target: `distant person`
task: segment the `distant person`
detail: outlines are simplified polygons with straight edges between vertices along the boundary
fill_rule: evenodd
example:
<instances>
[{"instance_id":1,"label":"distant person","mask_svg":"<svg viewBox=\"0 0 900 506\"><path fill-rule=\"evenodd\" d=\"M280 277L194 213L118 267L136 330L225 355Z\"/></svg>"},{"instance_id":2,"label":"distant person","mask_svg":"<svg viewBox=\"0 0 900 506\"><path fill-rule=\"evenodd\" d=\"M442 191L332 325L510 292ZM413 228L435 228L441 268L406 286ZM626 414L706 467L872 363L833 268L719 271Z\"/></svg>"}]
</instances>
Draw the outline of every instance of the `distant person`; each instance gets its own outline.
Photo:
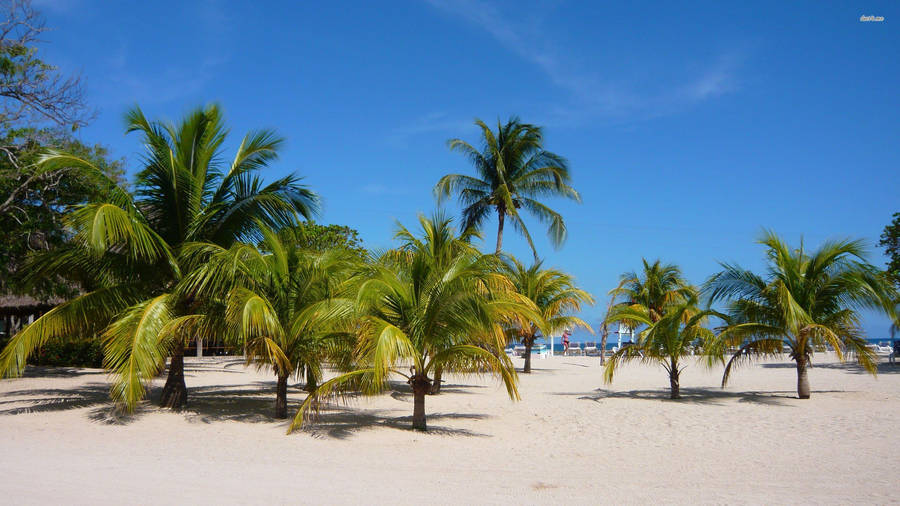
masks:
<instances>
[{"instance_id":1,"label":"distant person","mask_svg":"<svg viewBox=\"0 0 900 506\"><path fill-rule=\"evenodd\" d=\"M565 354L568 350L570 345L569 337L570 335L568 331L564 331L562 335L562 343L564 347L564 352Z\"/></svg>"}]
</instances>

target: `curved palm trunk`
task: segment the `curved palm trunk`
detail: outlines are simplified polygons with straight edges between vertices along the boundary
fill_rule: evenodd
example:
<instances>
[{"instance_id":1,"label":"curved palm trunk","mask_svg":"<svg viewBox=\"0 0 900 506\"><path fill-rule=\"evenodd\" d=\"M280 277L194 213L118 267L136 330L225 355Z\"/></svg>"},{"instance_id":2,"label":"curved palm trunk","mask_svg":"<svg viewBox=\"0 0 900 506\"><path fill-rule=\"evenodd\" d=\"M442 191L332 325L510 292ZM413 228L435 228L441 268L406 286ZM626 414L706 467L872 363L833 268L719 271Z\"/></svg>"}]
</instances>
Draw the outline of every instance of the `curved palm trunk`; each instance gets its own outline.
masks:
<instances>
[{"instance_id":1,"label":"curved palm trunk","mask_svg":"<svg viewBox=\"0 0 900 506\"><path fill-rule=\"evenodd\" d=\"M160 406L165 408L178 409L182 408L187 402L187 392L184 377L184 343L179 341L175 346L171 357L167 379L163 389L160 402Z\"/></svg>"},{"instance_id":2,"label":"curved palm trunk","mask_svg":"<svg viewBox=\"0 0 900 506\"><path fill-rule=\"evenodd\" d=\"M533 340L526 339L524 344L525 346L525 355L524 359L525 359L524 365L523 372L530 374L531 372L531 352L533 345Z\"/></svg>"},{"instance_id":3,"label":"curved palm trunk","mask_svg":"<svg viewBox=\"0 0 900 506\"><path fill-rule=\"evenodd\" d=\"M279 373L277 381L276 393L275 412L275 418L282 419L287 417L287 392L288 374L280 375Z\"/></svg>"},{"instance_id":4,"label":"curved palm trunk","mask_svg":"<svg viewBox=\"0 0 900 506\"><path fill-rule=\"evenodd\" d=\"M496 249L495 253L499 255L501 253L502 245L503 233L505 217L505 210L501 209L498 209L498 232L497 236Z\"/></svg>"},{"instance_id":5,"label":"curved palm trunk","mask_svg":"<svg viewBox=\"0 0 900 506\"><path fill-rule=\"evenodd\" d=\"M437 367L435 371L434 377L429 393L431 395L436 395L440 393L442 380L441 381L442 375L442 367Z\"/></svg>"},{"instance_id":6,"label":"curved palm trunk","mask_svg":"<svg viewBox=\"0 0 900 506\"><path fill-rule=\"evenodd\" d=\"M678 368L677 363L674 359L670 363L669 380L670 378L670 399L680 399L680 372Z\"/></svg>"},{"instance_id":7,"label":"curved palm trunk","mask_svg":"<svg viewBox=\"0 0 900 506\"><path fill-rule=\"evenodd\" d=\"M798 379L797 386L798 399L810 399L810 389L808 377L808 361L806 355L801 355L796 358Z\"/></svg>"},{"instance_id":8,"label":"curved palm trunk","mask_svg":"<svg viewBox=\"0 0 900 506\"><path fill-rule=\"evenodd\" d=\"M431 387L431 383L425 375L419 374L415 374L409 381L413 391L414 401L414 408L412 422L412 429L424 431L427 430L425 410L425 397Z\"/></svg>"}]
</instances>

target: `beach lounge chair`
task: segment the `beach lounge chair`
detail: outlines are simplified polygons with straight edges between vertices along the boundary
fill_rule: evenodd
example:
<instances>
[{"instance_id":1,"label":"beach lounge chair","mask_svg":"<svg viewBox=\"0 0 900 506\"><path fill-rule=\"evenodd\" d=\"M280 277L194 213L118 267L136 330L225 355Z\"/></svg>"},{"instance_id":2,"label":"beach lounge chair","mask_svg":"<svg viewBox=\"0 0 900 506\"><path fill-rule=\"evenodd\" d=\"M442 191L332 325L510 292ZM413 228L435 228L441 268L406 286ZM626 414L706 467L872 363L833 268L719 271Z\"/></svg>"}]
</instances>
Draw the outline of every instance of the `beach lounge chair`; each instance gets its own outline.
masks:
<instances>
[{"instance_id":1,"label":"beach lounge chair","mask_svg":"<svg viewBox=\"0 0 900 506\"><path fill-rule=\"evenodd\" d=\"M599 356L599 351L597 347L595 342L586 342L583 351L585 356Z\"/></svg>"},{"instance_id":2,"label":"beach lounge chair","mask_svg":"<svg viewBox=\"0 0 900 506\"><path fill-rule=\"evenodd\" d=\"M550 354L550 350L548 346L544 344L536 344L532 349L532 353L537 355L537 357L542 359L549 358Z\"/></svg>"},{"instance_id":3,"label":"beach lounge chair","mask_svg":"<svg viewBox=\"0 0 900 506\"><path fill-rule=\"evenodd\" d=\"M516 345L514 349L515 356L520 357L524 357L526 351L526 347L523 345Z\"/></svg>"},{"instance_id":4,"label":"beach lounge chair","mask_svg":"<svg viewBox=\"0 0 900 506\"><path fill-rule=\"evenodd\" d=\"M569 356L581 356L582 354L582 350L580 346L580 343L570 343L569 349L568 349L566 354Z\"/></svg>"}]
</instances>

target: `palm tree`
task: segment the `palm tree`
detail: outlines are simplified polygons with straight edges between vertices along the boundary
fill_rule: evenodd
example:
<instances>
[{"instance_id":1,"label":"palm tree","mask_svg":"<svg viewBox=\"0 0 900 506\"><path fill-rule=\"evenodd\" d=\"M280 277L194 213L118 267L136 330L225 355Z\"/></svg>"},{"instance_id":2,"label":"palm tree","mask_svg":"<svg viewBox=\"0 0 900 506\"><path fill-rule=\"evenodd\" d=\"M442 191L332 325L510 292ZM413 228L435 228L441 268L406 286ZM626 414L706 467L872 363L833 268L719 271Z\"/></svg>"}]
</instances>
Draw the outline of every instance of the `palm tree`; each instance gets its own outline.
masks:
<instances>
[{"instance_id":1,"label":"palm tree","mask_svg":"<svg viewBox=\"0 0 900 506\"><path fill-rule=\"evenodd\" d=\"M452 225L449 219L437 215L432 219L421 218L424 234L400 250L389 252L369 266L357 293L357 321L356 369L325 382L303 402L289 430L299 427L310 413L316 412L324 400L354 392L371 395L385 390L392 375L402 376L412 388L414 402L412 428L426 431L425 398L432 385L431 374L437 369L458 373L481 373L487 371L501 378L510 397L518 400L517 377L512 362L502 353L503 333L498 322L518 311L531 312L517 298L508 280L497 272L496 257L479 253L466 248L438 248L434 238L451 238ZM401 229L400 235L410 236L409 232Z\"/></svg>"},{"instance_id":2,"label":"palm tree","mask_svg":"<svg viewBox=\"0 0 900 506\"><path fill-rule=\"evenodd\" d=\"M525 360L523 373L531 373L531 350L536 338L540 336L551 336L566 329L581 327L591 332L590 326L580 318L570 314L581 309L582 303L593 304L594 300L589 293L576 287L574 277L555 269L544 269L541 262L535 262L531 267L526 267L513 257L507 257L502 270L515 286L516 291L534 304L540 317L538 321L523 319L515 320L509 330L514 338L520 341L525 347Z\"/></svg>"},{"instance_id":3,"label":"palm tree","mask_svg":"<svg viewBox=\"0 0 900 506\"><path fill-rule=\"evenodd\" d=\"M684 304L696 295L696 290L683 277L679 268L672 264L663 264L658 259L651 264L646 259L642 259L642 270L640 274L634 271L625 273L621 276L619 285L608 294L614 299L624 298L622 302L611 304L605 322L621 321L633 328L642 321L616 318L616 314L621 311L632 313L639 312L645 315L645 319L652 323L659 321L670 307Z\"/></svg>"},{"instance_id":4,"label":"palm tree","mask_svg":"<svg viewBox=\"0 0 900 506\"><path fill-rule=\"evenodd\" d=\"M136 176L134 197L110 180L111 195L107 200L86 204L66 216L74 238L66 248L38 259L31 267L32 278L78 273L88 291L50 311L14 336L0 355L0 371L6 377L20 374L29 355L48 340L100 332L103 342L106 366L117 377L110 395L129 411L146 393L147 385L171 357L168 377L162 393L161 406L179 408L188 401L183 368L184 344L197 320L193 315L204 302L175 291L184 274L183 251L186 245L205 242L227 248L237 241L261 238L260 225L277 228L295 223L299 215L308 217L318 209L318 197L290 174L265 186L257 174L275 160L283 141L267 129L245 135L231 163L223 164L221 147L227 135L220 109L215 105L192 111L178 125L147 120L139 107L126 113L127 132L141 132L146 149L142 168ZM103 174L89 162L61 152L49 152L40 162L40 171L69 167L99 176Z\"/></svg>"},{"instance_id":5,"label":"palm tree","mask_svg":"<svg viewBox=\"0 0 900 506\"><path fill-rule=\"evenodd\" d=\"M448 144L450 149L461 152L475 167L476 177L452 173L442 177L433 189L439 202L455 193L463 207L464 229L479 229L492 211L497 213L499 221L496 248L497 255L501 252L504 224L507 216L511 219L513 226L525 236L537 261L537 253L528 230L519 214L519 209L523 208L548 225L548 235L553 245L558 248L565 241L567 230L561 215L540 201L543 197L564 197L580 202L580 195L570 185L571 178L567 161L563 157L543 149L543 133L541 127L523 123L515 116L505 124L498 123L496 133L480 119L474 123L481 128L483 145L480 150L460 139L451 139Z\"/></svg>"},{"instance_id":6,"label":"palm tree","mask_svg":"<svg viewBox=\"0 0 900 506\"><path fill-rule=\"evenodd\" d=\"M611 384L615 371L624 363L634 360L640 360L647 363L660 363L668 374L670 382L670 399L680 399L680 374L684 367L680 364L681 359L691 355L694 344L699 342L703 347L714 338L714 333L703 325L708 316L716 313L710 310L700 311L695 297L685 303L668 307L664 315L655 321L650 318L648 313L640 308L624 308L613 315L609 321L629 321L647 325L646 329L640 333L636 344L623 347L612 354L604 369L604 381Z\"/></svg>"},{"instance_id":7,"label":"palm tree","mask_svg":"<svg viewBox=\"0 0 900 506\"><path fill-rule=\"evenodd\" d=\"M211 330L215 334L224 335L227 342L245 350L248 363L255 363L260 367L271 367L277 377L275 411L275 418L287 418L287 389L289 376L307 374L307 389L313 392L325 359L339 361L348 354L353 342L344 326L352 314L352 300L340 297L348 291L350 277L357 264L348 251L334 250L321 253L304 252L283 243L275 233L264 229L263 254L255 246L238 243L227 249L206 244L198 245L191 254L202 263L188 275L182 285L187 292L202 294L205 298L216 299L216 294L227 293L213 313L221 325L200 326L198 331Z\"/></svg>"},{"instance_id":8,"label":"palm tree","mask_svg":"<svg viewBox=\"0 0 900 506\"><path fill-rule=\"evenodd\" d=\"M807 254L803 247L792 249L773 232L767 231L759 242L766 247L768 266L766 276L761 276L732 264L722 264L723 270L710 278L704 288L712 302L723 301L728 303L728 321L717 340L717 346L723 350L727 347L741 345L725 366L722 385L726 384L734 365L759 355L780 354L783 346L790 347L790 358L796 362L798 398L805 399L810 397L807 366L816 347L831 345L842 362L845 350L854 351L858 362L874 375L876 371L875 354L867 347L859 326L858 308L873 308L896 318L894 303L898 293L876 268L866 262L862 241L828 241L817 250Z\"/></svg>"}]
</instances>

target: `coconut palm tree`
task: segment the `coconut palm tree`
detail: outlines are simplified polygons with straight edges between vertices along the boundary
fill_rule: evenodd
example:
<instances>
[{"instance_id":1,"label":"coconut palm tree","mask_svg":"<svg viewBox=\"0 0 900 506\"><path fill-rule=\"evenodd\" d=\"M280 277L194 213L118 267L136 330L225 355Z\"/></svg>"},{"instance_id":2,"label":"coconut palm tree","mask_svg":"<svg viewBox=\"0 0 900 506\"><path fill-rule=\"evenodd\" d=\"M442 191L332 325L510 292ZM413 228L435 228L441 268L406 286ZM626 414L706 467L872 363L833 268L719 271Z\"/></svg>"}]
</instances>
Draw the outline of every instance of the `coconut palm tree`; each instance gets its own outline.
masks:
<instances>
[{"instance_id":1,"label":"coconut palm tree","mask_svg":"<svg viewBox=\"0 0 900 506\"><path fill-rule=\"evenodd\" d=\"M766 247L767 271L763 277L733 264L722 264L723 270L710 278L703 288L713 302L726 301L728 310L727 324L718 336L717 345L722 350L731 346L741 346L726 364L722 384L726 384L735 365L760 355L780 354L784 345L790 348L790 358L796 362L798 398L805 399L811 397L807 369L815 348L826 345L832 346L840 360L844 360L844 351L854 352L858 362L874 375L876 371L875 355L867 346L859 326L858 308L877 309L896 319L895 306L896 290L876 268L866 262L862 241L827 241L817 251L808 252L802 247L793 250L773 232L767 230L759 242Z\"/></svg>"},{"instance_id":2,"label":"coconut palm tree","mask_svg":"<svg viewBox=\"0 0 900 506\"><path fill-rule=\"evenodd\" d=\"M630 314L637 312L644 314L646 320L655 323L663 317L669 307L681 305L695 297L697 292L683 277L679 268L672 264L663 264L658 259L651 264L646 259L642 259L642 272L638 273L633 271L625 273L621 276L619 285L608 293L614 300L623 298L622 302L611 304L605 322L621 321L633 328L642 322L638 320L632 321L626 318L617 318L616 314L621 311L626 311Z\"/></svg>"},{"instance_id":3,"label":"coconut palm tree","mask_svg":"<svg viewBox=\"0 0 900 506\"><path fill-rule=\"evenodd\" d=\"M697 300L695 296L684 303L668 307L664 315L655 321L650 318L650 314L641 308L624 308L614 314L609 320L610 322L621 321L637 322L648 327L639 334L636 344L623 347L611 355L604 368L604 381L611 384L615 372L622 364L634 360L661 364L668 374L670 382L670 399L680 399L680 374L685 367L681 360L692 355L693 346L699 343L702 348L715 337L711 330L703 326L708 317L716 313L710 310L702 311L697 306Z\"/></svg>"},{"instance_id":4,"label":"coconut palm tree","mask_svg":"<svg viewBox=\"0 0 900 506\"><path fill-rule=\"evenodd\" d=\"M239 243L227 249L207 244L195 245L191 254L200 265L191 271L181 285L185 291L213 299L224 292L220 307L212 309L221 325L199 327L225 337L226 342L245 350L247 361L273 370L277 378L275 410L275 418L287 418L287 389L289 376L307 374L307 389L313 391L321 373L323 360L339 361L350 352L353 342L346 326L353 311L352 300L341 297L350 289L350 277L358 265L350 252L337 249L321 253L304 252L282 242L274 232L264 229L263 253L251 245Z\"/></svg>"},{"instance_id":5,"label":"coconut palm tree","mask_svg":"<svg viewBox=\"0 0 900 506\"><path fill-rule=\"evenodd\" d=\"M21 374L26 358L46 341L99 332L104 345L105 365L116 377L111 396L129 411L145 396L147 385L171 357L168 377L162 393L161 405L173 408L182 407L187 399L183 367L184 344L197 320L194 315L203 301L177 295L176 288L186 272L182 264L184 245L201 242L227 247L240 240L252 241L261 238L260 226L279 227L295 223L299 214L307 218L318 209L318 197L291 175L264 185L257 174L275 160L283 140L267 129L245 135L233 159L225 161L221 148L227 134L220 109L214 105L192 111L178 125L148 120L138 107L126 113L127 131L141 133L146 150L134 184L134 197L110 180L110 197L104 201L88 203L66 216L74 238L66 248L39 259L30 268L33 278L78 273L88 291L50 311L14 336L0 355L0 371L5 377ZM50 152L41 159L40 170L70 167L101 177L102 173L89 162L61 152Z\"/></svg>"},{"instance_id":6,"label":"coconut palm tree","mask_svg":"<svg viewBox=\"0 0 900 506\"><path fill-rule=\"evenodd\" d=\"M382 392L389 387L388 380L393 375L402 376L411 387L414 401L412 428L426 431L425 398L432 385L432 374L436 369L457 373L491 373L502 379L511 398L518 399L517 378L512 362L501 352L504 339L500 321L518 311L533 312L517 297L509 281L497 271L496 257L469 250L451 248L446 258L433 252L448 250L436 247L435 238L447 238L452 227L450 220L438 215L431 219L420 218L425 232L405 248L386 253L368 268L358 289L356 302L358 311L356 357L356 369L325 382L303 402L290 428L295 429L326 400L353 392L370 395ZM412 235L401 229L401 235Z\"/></svg>"},{"instance_id":7,"label":"coconut palm tree","mask_svg":"<svg viewBox=\"0 0 900 506\"><path fill-rule=\"evenodd\" d=\"M449 149L462 153L475 167L476 177L459 174L443 175L433 190L439 202L455 193L463 207L464 229L479 229L492 212L496 212L499 221L496 248L497 255L501 252L505 219L509 217L513 226L525 236L537 261L537 253L530 234L518 211L524 209L548 225L548 235L553 245L558 248L565 241L567 230L562 216L541 201L544 197L564 197L580 202L580 195L570 185L571 179L567 162L563 157L543 149L543 133L540 127L524 123L514 116L505 124L498 123L496 133L480 119L474 123L481 129L483 147L479 150L460 138L448 141Z\"/></svg>"},{"instance_id":8,"label":"coconut palm tree","mask_svg":"<svg viewBox=\"0 0 900 506\"><path fill-rule=\"evenodd\" d=\"M540 319L536 320L519 319L512 322L509 331L511 336L521 342L525 347L524 373L531 373L531 350L536 338L542 336L551 336L564 330L580 327L592 332L591 327L580 318L571 314L580 310L583 304L593 304L594 300L589 293L576 287L574 277L555 269L544 269L541 262L536 262L528 267L509 255L504 263L502 272L511 280L517 292L532 302L537 309Z\"/></svg>"}]
</instances>

